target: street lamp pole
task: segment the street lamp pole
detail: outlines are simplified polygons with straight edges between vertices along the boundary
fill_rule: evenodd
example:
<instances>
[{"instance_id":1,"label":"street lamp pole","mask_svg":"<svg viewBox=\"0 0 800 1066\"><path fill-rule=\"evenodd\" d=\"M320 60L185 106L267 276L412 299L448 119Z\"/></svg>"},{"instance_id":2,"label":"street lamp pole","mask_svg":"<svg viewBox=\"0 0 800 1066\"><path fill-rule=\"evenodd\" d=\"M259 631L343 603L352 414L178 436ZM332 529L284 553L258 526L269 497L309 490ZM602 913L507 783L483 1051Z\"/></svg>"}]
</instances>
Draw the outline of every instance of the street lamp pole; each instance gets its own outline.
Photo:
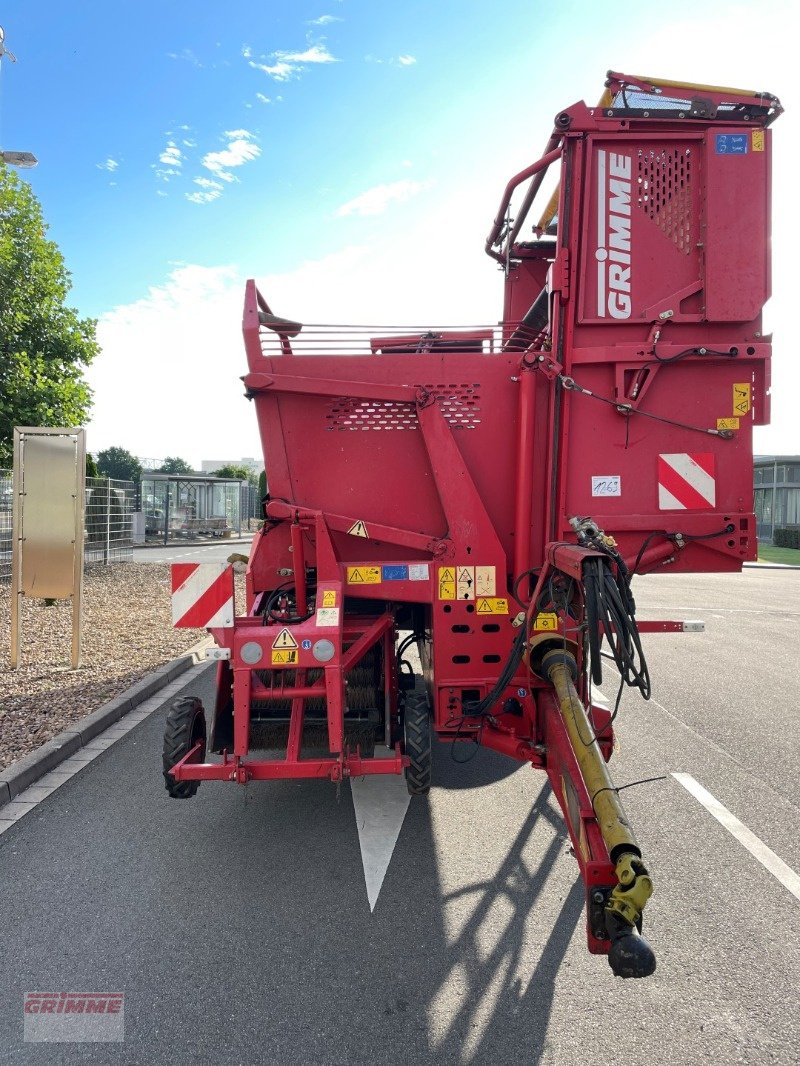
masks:
<instances>
[{"instance_id":1,"label":"street lamp pole","mask_svg":"<svg viewBox=\"0 0 800 1066\"><path fill-rule=\"evenodd\" d=\"M28 169L36 166L38 161L36 157L31 152L5 151L0 150L0 158L5 164L22 169ZM16 56L5 47L5 32L2 26L0 26L0 62L5 55L12 62L16 63Z\"/></svg>"}]
</instances>

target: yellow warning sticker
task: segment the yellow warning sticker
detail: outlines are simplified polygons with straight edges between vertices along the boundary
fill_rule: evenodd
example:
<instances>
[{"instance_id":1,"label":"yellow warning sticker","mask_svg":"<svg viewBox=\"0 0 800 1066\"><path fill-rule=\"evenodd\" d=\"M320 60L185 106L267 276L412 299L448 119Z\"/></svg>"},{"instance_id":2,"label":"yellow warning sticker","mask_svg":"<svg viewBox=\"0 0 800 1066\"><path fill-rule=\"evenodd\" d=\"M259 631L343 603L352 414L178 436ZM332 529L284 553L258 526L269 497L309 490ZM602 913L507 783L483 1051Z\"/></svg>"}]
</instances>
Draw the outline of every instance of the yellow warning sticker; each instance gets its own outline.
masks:
<instances>
[{"instance_id":1,"label":"yellow warning sticker","mask_svg":"<svg viewBox=\"0 0 800 1066\"><path fill-rule=\"evenodd\" d=\"M496 590L496 568L493 566L475 566L475 592L477 597L494 597Z\"/></svg>"},{"instance_id":2,"label":"yellow warning sticker","mask_svg":"<svg viewBox=\"0 0 800 1066\"><path fill-rule=\"evenodd\" d=\"M273 642L273 649L281 650L290 649L297 649L298 645L295 638L289 629L285 627L279 633Z\"/></svg>"},{"instance_id":3,"label":"yellow warning sticker","mask_svg":"<svg viewBox=\"0 0 800 1066\"><path fill-rule=\"evenodd\" d=\"M716 426L717 430L738 430L740 426L738 417L731 417L729 418L718 418Z\"/></svg>"},{"instance_id":4,"label":"yellow warning sticker","mask_svg":"<svg viewBox=\"0 0 800 1066\"><path fill-rule=\"evenodd\" d=\"M764 140L765 136L763 130L753 130L751 135L752 137L752 152L764 152Z\"/></svg>"},{"instance_id":5,"label":"yellow warning sticker","mask_svg":"<svg viewBox=\"0 0 800 1066\"><path fill-rule=\"evenodd\" d=\"M365 524L362 520L358 520L346 531L350 535L365 538L369 537L368 531Z\"/></svg>"},{"instance_id":6,"label":"yellow warning sticker","mask_svg":"<svg viewBox=\"0 0 800 1066\"><path fill-rule=\"evenodd\" d=\"M347 580L348 584L377 584L381 583L381 570L380 566L365 566L347 567Z\"/></svg>"},{"instance_id":7,"label":"yellow warning sticker","mask_svg":"<svg viewBox=\"0 0 800 1066\"><path fill-rule=\"evenodd\" d=\"M554 631L558 629L558 617L556 613L552 612L540 612L535 619L533 627L534 631Z\"/></svg>"},{"instance_id":8,"label":"yellow warning sticker","mask_svg":"<svg viewBox=\"0 0 800 1066\"><path fill-rule=\"evenodd\" d=\"M444 600L451 600L456 598L456 569L453 567L439 567L438 572L438 598Z\"/></svg>"},{"instance_id":9,"label":"yellow warning sticker","mask_svg":"<svg viewBox=\"0 0 800 1066\"><path fill-rule=\"evenodd\" d=\"M271 655L272 666L286 666L297 665L298 661L298 652L296 648L292 649L276 649L273 647Z\"/></svg>"},{"instance_id":10,"label":"yellow warning sticker","mask_svg":"<svg viewBox=\"0 0 800 1066\"><path fill-rule=\"evenodd\" d=\"M476 614L508 614L508 600L504 598L487 597L478 599L476 606Z\"/></svg>"},{"instance_id":11,"label":"yellow warning sticker","mask_svg":"<svg viewBox=\"0 0 800 1066\"><path fill-rule=\"evenodd\" d=\"M456 568L457 574L457 599L470 600L475 599L474 580L474 567L460 566Z\"/></svg>"},{"instance_id":12,"label":"yellow warning sticker","mask_svg":"<svg viewBox=\"0 0 800 1066\"><path fill-rule=\"evenodd\" d=\"M333 608L337 606L337 594L335 590L326 590L322 592L322 602L321 606L324 608Z\"/></svg>"},{"instance_id":13,"label":"yellow warning sticker","mask_svg":"<svg viewBox=\"0 0 800 1066\"><path fill-rule=\"evenodd\" d=\"M733 416L747 415L751 408L751 395L752 387L750 383L733 384Z\"/></svg>"}]
</instances>

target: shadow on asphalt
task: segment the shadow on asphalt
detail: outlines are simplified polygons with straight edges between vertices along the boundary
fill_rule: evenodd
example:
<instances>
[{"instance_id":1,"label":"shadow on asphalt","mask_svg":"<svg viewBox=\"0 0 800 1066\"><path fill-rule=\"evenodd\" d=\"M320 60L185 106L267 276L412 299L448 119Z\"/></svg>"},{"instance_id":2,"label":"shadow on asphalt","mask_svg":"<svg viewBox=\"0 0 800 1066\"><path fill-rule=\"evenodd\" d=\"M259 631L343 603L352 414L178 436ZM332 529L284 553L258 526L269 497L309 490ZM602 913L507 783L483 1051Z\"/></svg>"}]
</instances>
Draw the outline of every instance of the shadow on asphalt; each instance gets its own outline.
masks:
<instances>
[{"instance_id":1,"label":"shadow on asphalt","mask_svg":"<svg viewBox=\"0 0 800 1066\"><path fill-rule=\"evenodd\" d=\"M473 827L452 804L471 802L467 819L480 816L484 833L503 797L483 790L494 782L508 788L503 757L483 752L468 766L454 766L444 744L436 749L436 788L461 791L412 801L374 913L369 910L350 790L323 783L290 781L242 789L205 783L193 801L170 801L162 785L159 753L165 710L150 717L0 838L0 900L2 940L0 1037L13 1062L170 1063L428 1063L539 1062L546 1037L557 975L582 912L581 887L573 883L559 911L548 881L567 840L545 784L512 842L483 863L475 851ZM88 990L125 992L126 1043L39 1047L22 1043L22 995L31 990ZM479 877L461 870L470 857L482 868Z\"/></svg>"}]
</instances>

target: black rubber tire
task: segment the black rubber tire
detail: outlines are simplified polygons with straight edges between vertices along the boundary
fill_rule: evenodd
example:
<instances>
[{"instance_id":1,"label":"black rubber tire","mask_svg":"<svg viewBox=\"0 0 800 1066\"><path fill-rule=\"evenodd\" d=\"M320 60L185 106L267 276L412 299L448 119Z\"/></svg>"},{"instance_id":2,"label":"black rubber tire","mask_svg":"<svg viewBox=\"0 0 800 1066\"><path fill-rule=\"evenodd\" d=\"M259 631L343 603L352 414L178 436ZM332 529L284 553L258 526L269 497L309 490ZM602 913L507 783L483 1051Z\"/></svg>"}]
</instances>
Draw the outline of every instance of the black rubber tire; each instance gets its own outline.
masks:
<instances>
[{"instance_id":1,"label":"black rubber tire","mask_svg":"<svg viewBox=\"0 0 800 1066\"><path fill-rule=\"evenodd\" d=\"M406 767L405 774L408 791L411 795L424 795L429 792L431 785L432 756L431 747L431 723L427 697L424 691L407 692L403 714L404 753L410 757L410 765Z\"/></svg>"},{"instance_id":2,"label":"black rubber tire","mask_svg":"<svg viewBox=\"0 0 800 1066\"><path fill-rule=\"evenodd\" d=\"M176 781L169 772L177 763L186 756L198 740L202 740L202 749L198 761L204 762L206 750L206 720L202 703L197 697L186 697L176 701L172 706L167 717L162 755L163 773L166 789L172 798L186 799L196 795L200 781Z\"/></svg>"}]
</instances>

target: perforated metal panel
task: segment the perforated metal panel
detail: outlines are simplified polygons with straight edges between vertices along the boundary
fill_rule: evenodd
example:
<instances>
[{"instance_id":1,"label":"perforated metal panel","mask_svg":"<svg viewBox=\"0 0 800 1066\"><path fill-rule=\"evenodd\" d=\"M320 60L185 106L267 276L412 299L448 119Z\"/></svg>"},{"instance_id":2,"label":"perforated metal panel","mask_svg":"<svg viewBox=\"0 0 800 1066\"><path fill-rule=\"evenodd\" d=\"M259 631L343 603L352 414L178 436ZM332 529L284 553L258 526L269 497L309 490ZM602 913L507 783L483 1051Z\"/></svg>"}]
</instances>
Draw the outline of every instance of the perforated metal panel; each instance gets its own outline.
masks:
<instances>
[{"instance_id":1,"label":"perforated metal panel","mask_svg":"<svg viewBox=\"0 0 800 1066\"><path fill-rule=\"evenodd\" d=\"M328 430L343 431L396 430L418 430L418 421L413 405L393 402L368 401L345 397L340 397L330 403L325 415ZM471 429L480 424L479 386L475 384L426 384L422 386L437 399L446 420L453 428Z\"/></svg>"},{"instance_id":2,"label":"perforated metal panel","mask_svg":"<svg viewBox=\"0 0 800 1066\"><path fill-rule=\"evenodd\" d=\"M694 161L691 148L686 146L643 149L638 151L637 170L638 196L635 201L642 212L655 222L680 251L688 255L691 251L693 243L692 224L692 179Z\"/></svg>"}]
</instances>

